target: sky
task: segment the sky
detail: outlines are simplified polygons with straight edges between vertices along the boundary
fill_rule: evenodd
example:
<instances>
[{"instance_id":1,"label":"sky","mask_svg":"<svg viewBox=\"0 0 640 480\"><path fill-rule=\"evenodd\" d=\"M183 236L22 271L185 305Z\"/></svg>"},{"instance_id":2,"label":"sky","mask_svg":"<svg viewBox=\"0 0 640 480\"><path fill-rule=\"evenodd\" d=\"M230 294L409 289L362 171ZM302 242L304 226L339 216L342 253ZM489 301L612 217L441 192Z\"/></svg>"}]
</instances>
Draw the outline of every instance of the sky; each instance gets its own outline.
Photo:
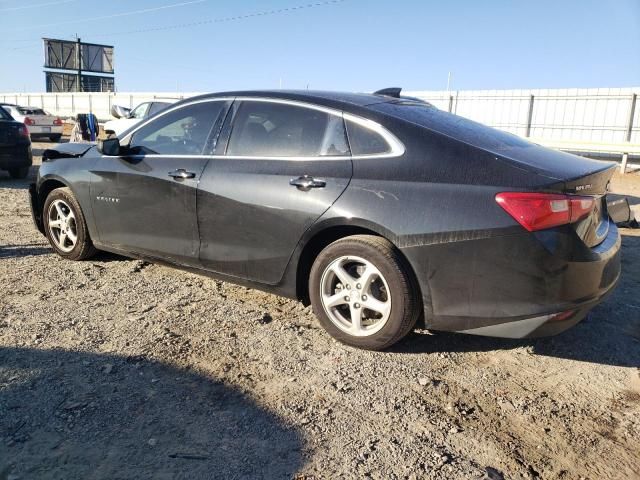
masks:
<instances>
[{"instance_id":1,"label":"sky","mask_svg":"<svg viewBox=\"0 0 640 480\"><path fill-rule=\"evenodd\" d=\"M421 0L265 0L261 1L171 0L115 0L98 2L74 0L0 0L0 92L37 92L45 90L42 37L72 39L77 35L85 42L113 44L117 91L205 92L240 89L281 88L368 91L397 85L407 90L446 90L449 79L451 90L596 87L640 87L640 0L451 0L443 1Z\"/></svg>"}]
</instances>

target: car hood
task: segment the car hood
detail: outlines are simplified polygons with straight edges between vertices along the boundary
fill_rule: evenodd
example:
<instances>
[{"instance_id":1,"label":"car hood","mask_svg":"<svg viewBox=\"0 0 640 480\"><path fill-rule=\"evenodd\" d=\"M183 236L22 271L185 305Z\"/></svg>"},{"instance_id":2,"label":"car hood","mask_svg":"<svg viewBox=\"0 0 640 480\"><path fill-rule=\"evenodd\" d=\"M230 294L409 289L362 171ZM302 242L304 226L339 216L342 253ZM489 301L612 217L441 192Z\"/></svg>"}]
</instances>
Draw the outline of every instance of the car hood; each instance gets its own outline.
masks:
<instances>
[{"instance_id":1,"label":"car hood","mask_svg":"<svg viewBox=\"0 0 640 480\"><path fill-rule=\"evenodd\" d=\"M43 161L53 160L59 158L70 158L81 157L94 147L96 143L82 142L73 143L66 143L60 144L43 152Z\"/></svg>"}]
</instances>

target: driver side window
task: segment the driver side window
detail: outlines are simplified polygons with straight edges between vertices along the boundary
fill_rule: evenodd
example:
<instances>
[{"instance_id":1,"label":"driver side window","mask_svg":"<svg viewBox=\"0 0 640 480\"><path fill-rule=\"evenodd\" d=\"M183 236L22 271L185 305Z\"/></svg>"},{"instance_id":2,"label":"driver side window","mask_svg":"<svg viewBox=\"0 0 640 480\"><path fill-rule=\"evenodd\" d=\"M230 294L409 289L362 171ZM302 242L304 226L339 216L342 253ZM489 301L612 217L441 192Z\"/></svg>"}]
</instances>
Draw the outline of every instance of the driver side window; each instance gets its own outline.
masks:
<instances>
[{"instance_id":1,"label":"driver side window","mask_svg":"<svg viewBox=\"0 0 640 480\"><path fill-rule=\"evenodd\" d=\"M161 116L136 131L131 138L129 149L132 154L190 155L201 155L213 126L225 106L225 102L219 101L216 102L205 102L183 107Z\"/></svg>"}]
</instances>

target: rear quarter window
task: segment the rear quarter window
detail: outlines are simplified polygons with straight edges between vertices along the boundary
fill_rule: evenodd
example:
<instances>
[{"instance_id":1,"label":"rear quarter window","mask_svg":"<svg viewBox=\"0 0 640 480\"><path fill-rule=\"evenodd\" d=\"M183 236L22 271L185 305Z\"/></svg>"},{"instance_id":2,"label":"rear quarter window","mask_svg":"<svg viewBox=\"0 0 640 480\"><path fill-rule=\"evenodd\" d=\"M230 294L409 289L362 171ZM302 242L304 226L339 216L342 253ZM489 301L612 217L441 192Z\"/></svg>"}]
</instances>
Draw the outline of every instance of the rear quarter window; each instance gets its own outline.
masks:
<instances>
[{"instance_id":1,"label":"rear quarter window","mask_svg":"<svg viewBox=\"0 0 640 480\"><path fill-rule=\"evenodd\" d=\"M351 151L353 155L383 155L391 152L391 147L382 135L358 123L348 119L346 122L348 138L350 143Z\"/></svg>"}]
</instances>

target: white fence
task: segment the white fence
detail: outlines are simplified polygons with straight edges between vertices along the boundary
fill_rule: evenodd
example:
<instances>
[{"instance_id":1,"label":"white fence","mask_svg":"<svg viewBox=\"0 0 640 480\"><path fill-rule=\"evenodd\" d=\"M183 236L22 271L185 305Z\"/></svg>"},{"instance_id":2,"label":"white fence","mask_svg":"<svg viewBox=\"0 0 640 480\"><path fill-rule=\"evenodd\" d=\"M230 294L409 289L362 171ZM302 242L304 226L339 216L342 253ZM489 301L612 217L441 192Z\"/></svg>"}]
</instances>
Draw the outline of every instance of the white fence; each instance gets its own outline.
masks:
<instances>
[{"instance_id":1,"label":"white fence","mask_svg":"<svg viewBox=\"0 0 640 480\"><path fill-rule=\"evenodd\" d=\"M100 120L107 120L112 118L110 112L112 105L117 105L132 108L141 103L156 100L171 100L176 101L186 97L198 95L198 93L161 93L157 92L145 93L77 93L0 93L0 103L10 103L27 106L40 107L53 114L63 117L74 117L79 113L93 112Z\"/></svg>"},{"instance_id":2,"label":"white fence","mask_svg":"<svg viewBox=\"0 0 640 480\"><path fill-rule=\"evenodd\" d=\"M624 163L628 154L640 156L640 106L637 98L640 93L640 87L633 88L565 89L454 91L415 91L402 93L425 99L439 108L524 137L528 137L537 142L557 148L576 151L622 154ZM66 117L72 117L79 113L92 111L102 120L110 119L110 109L113 104L132 107L142 102L158 99L179 99L197 95L197 93L152 93L30 93L0 94L0 102L42 107L55 114Z\"/></svg>"},{"instance_id":3,"label":"white fence","mask_svg":"<svg viewBox=\"0 0 640 480\"><path fill-rule=\"evenodd\" d=\"M439 108L521 136L554 140L562 140L617 143L623 142L640 143L640 105L635 106L640 88L602 88L598 89L549 89L527 90L501 90L441 92L419 91L405 93L427 100Z\"/></svg>"}]
</instances>

